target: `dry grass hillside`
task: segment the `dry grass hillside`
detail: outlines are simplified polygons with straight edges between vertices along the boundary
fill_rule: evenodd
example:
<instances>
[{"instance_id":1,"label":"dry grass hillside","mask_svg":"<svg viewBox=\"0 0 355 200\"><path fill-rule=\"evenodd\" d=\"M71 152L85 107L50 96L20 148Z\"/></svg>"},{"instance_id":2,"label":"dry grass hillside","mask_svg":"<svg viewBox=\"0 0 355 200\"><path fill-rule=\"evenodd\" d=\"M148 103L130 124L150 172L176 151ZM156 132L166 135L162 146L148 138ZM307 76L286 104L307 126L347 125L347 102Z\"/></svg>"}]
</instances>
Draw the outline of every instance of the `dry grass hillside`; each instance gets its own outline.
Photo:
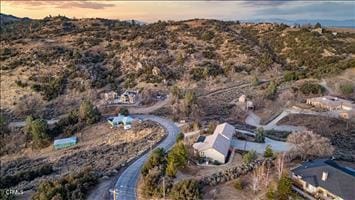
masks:
<instances>
[{"instance_id":1,"label":"dry grass hillside","mask_svg":"<svg viewBox=\"0 0 355 200\"><path fill-rule=\"evenodd\" d=\"M30 113L31 108L38 106L38 110L43 110L47 116L62 113L82 97L95 99L103 89L112 89L119 90L125 88L144 87L144 83L153 84L157 87L169 87L173 84L191 88L204 88L214 83L218 85L225 78L227 83L248 77L257 76L261 79L279 77L289 73L296 79L329 77L346 69L355 66L354 47L355 34L341 31L336 36L324 28L322 33L315 32L312 28L291 28L285 25L271 24L249 24L200 19L174 22L160 22L143 25L124 21L101 19L74 19L58 16L35 20L15 21L1 26L1 49L0 53L1 65L1 105L3 110L20 117ZM198 84L205 81L210 84Z\"/></svg>"}]
</instances>

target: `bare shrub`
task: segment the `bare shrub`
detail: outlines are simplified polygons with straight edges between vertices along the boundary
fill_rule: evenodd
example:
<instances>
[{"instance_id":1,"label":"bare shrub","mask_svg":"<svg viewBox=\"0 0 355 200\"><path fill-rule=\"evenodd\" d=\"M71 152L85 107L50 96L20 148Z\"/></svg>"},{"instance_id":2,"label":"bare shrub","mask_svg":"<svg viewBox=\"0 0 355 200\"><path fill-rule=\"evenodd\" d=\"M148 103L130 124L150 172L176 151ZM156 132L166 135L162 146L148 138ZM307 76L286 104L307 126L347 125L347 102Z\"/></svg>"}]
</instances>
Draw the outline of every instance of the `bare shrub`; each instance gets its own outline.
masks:
<instances>
[{"instance_id":1,"label":"bare shrub","mask_svg":"<svg viewBox=\"0 0 355 200\"><path fill-rule=\"evenodd\" d=\"M43 108L43 104L42 100L37 97L33 96L28 96L18 102L15 107L14 110L15 115L19 116L19 117L23 116L32 115L37 115Z\"/></svg>"},{"instance_id":2,"label":"bare shrub","mask_svg":"<svg viewBox=\"0 0 355 200\"><path fill-rule=\"evenodd\" d=\"M293 143L294 147L290 153L294 155L292 156L300 157L301 159L305 159L315 157L331 156L334 152L334 148L331 144L329 139L321 136L312 132L313 131L305 131L303 132L295 132L289 135L287 139L287 142Z\"/></svg>"}]
</instances>

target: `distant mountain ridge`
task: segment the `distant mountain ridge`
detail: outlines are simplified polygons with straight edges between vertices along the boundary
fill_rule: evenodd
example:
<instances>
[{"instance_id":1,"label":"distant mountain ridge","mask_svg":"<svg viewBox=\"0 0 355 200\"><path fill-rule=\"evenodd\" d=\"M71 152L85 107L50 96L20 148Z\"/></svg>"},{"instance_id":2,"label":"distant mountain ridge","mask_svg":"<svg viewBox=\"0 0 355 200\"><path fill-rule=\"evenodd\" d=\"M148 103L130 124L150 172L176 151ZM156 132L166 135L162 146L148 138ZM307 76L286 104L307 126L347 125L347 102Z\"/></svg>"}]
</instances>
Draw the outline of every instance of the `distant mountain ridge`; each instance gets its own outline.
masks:
<instances>
[{"instance_id":1,"label":"distant mountain ridge","mask_svg":"<svg viewBox=\"0 0 355 200\"><path fill-rule=\"evenodd\" d=\"M283 23L288 25L301 24L299 25L306 24L310 24L315 25L318 21L322 26L327 27L340 27L355 28L355 19L338 20L324 19L305 19L289 20L276 18L272 18L270 19L257 19L243 20L240 21L244 22L251 22L258 23L262 22L279 23Z\"/></svg>"}]
</instances>

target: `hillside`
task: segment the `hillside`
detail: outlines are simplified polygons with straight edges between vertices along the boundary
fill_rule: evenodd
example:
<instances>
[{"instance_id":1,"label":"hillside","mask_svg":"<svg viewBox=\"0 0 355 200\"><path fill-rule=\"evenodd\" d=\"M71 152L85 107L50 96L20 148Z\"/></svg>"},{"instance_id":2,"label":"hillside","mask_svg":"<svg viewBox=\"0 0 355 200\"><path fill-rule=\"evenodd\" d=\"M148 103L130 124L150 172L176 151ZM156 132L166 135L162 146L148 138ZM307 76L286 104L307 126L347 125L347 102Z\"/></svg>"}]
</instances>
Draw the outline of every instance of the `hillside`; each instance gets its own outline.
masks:
<instances>
[{"instance_id":1,"label":"hillside","mask_svg":"<svg viewBox=\"0 0 355 200\"><path fill-rule=\"evenodd\" d=\"M119 89L137 87L143 88L153 84L159 88L169 88L172 84L184 87L195 88L208 87L208 84L198 84L204 82L210 83L225 77L228 83L255 76L261 79L275 79L290 73L297 79L329 77L355 65L355 33L339 32L309 28L291 28L285 25L271 24L253 24L200 19L172 22L160 22L142 25L132 22L102 19L72 19L59 16L57 17L47 17L41 20L17 20L1 25L1 50L0 54L1 66L1 103L2 109L21 118L34 110L40 110L42 114L50 116L66 112L80 98L96 98L98 92L104 89Z\"/></svg>"}]
</instances>

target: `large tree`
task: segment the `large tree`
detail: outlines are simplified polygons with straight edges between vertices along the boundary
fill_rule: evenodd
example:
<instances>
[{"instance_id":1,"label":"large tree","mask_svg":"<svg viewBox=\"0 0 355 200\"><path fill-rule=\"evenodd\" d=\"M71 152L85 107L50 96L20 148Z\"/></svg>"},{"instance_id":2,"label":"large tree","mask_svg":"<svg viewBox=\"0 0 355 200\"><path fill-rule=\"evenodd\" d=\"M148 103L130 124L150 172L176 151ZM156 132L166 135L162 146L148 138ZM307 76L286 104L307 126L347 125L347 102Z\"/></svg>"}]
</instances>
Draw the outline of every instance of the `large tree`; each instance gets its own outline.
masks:
<instances>
[{"instance_id":1,"label":"large tree","mask_svg":"<svg viewBox=\"0 0 355 200\"><path fill-rule=\"evenodd\" d=\"M81 102L79 110L79 117L81 121L83 121L88 124L92 124L100 120L100 114L98 110L90 101L85 100Z\"/></svg>"},{"instance_id":2,"label":"large tree","mask_svg":"<svg viewBox=\"0 0 355 200\"><path fill-rule=\"evenodd\" d=\"M47 145L50 137L48 133L48 128L47 121L42 119L34 119L33 117L29 116L26 120L26 124L25 131L29 134L31 135L34 147L38 148L39 147L43 147Z\"/></svg>"}]
</instances>

